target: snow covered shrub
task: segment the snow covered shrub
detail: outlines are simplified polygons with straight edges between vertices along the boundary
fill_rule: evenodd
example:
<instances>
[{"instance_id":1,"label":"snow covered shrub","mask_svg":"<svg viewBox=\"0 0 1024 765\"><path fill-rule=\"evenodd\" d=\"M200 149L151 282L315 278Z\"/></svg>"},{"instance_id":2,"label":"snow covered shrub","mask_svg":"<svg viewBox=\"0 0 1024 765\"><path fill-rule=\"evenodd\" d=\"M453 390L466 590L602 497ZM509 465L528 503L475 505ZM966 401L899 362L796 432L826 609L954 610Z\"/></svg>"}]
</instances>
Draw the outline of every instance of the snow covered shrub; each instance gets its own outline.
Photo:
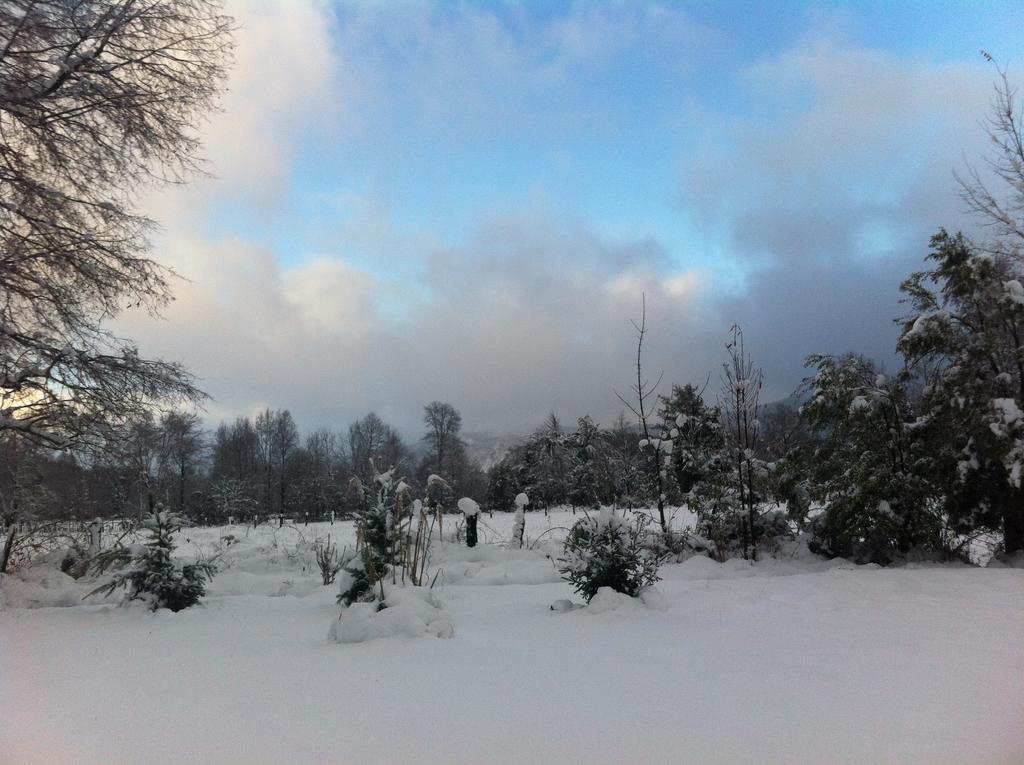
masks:
<instances>
[{"instance_id":1,"label":"snow covered shrub","mask_svg":"<svg viewBox=\"0 0 1024 765\"><path fill-rule=\"evenodd\" d=\"M322 581L325 586L333 583L338 573L342 569L343 561L338 552L337 546L332 544L329 534L325 542L318 540L314 545L315 558L322 577Z\"/></svg>"},{"instance_id":2,"label":"snow covered shrub","mask_svg":"<svg viewBox=\"0 0 1024 765\"><path fill-rule=\"evenodd\" d=\"M698 532L712 544L714 557L722 561L744 553L745 545L751 544L746 540L750 536L748 516L737 512L721 512L704 516L698 523ZM755 513L752 538L756 539L756 551L771 554L777 551L782 541L793 538L795 534L787 515L780 511Z\"/></svg>"},{"instance_id":3,"label":"snow covered shrub","mask_svg":"<svg viewBox=\"0 0 1024 765\"><path fill-rule=\"evenodd\" d=\"M90 592L86 597L96 594L109 594L119 588L126 587L125 601L140 600L148 604L153 611L164 608L177 612L196 604L205 593L205 584L217 572L213 560L203 560L190 564L180 564L172 560L174 549L173 535L187 524L184 516L158 507L156 512L142 523L142 530L150 536L143 544L129 547L118 545L98 554L94 560L95 571L102 573L113 566L118 568L110 582Z\"/></svg>"},{"instance_id":4,"label":"snow covered shrub","mask_svg":"<svg viewBox=\"0 0 1024 765\"><path fill-rule=\"evenodd\" d=\"M379 596L374 587L390 574L391 584L405 583L407 576L413 585L419 585L424 574L429 546L429 530L422 502L418 500L409 503L410 488L404 480L395 480L393 468L383 473L375 473L376 501L373 506L366 506L355 514L357 542L355 555L342 563L342 569L348 574L337 599L344 607L356 601L371 601ZM357 488L365 497L365 490L360 483ZM428 487L433 483L428 478Z\"/></svg>"},{"instance_id":5,"label":"snow covered shrub","mask_svg":"<svg viewBox=\"0 0 1024 765\"><path fill-rule=\"evenodd\" d=\"M646 515L636 514L632 523L624 519L613 508L604 508L596 518L591 517L583 518L575 524L566 539L560 563L559 571L589 603L600 588L607 587L634 597L644 588L658 581L658 568L667 556L650 549L644 544L650 519Z\"/></svg>"},{"instance_id":6,"label":"snow covered shrub","mask_svg":"<svg viewBox=\"0 0 1024 765\"><path fill-rule=\"evenodd\" d=\"M382 638L397 636L413 637L430 636L441 638L452 638L455 633L455 626L436 592L426 588L404 588L387 585L382 598L377 603L356 603L346 610L332 623L328 633L328 640L340 643L360 643Z\"/></svg>"},{"instance_id":7,"label":"snow covered shrub","mask_svg":"<svg viewBox=\"0 0 1024 765\"><path fill-rule=\"evenodd\" d=\"M59 570L75 579L79 579L87 573L91 561L91 557L88 550L79 545L73 545L65 549L64 553L59 562Z\"/></svg>"},{"instance_id":8,"label":"snow covered shrub","mask_svg":"<svg viewBox=\"0 0 1024 765\"><path fill-rule=\"evenodd\" d=\"M694 534L669 528L668 532L663 532L659 529L648 528L643 541L643 546L657 557L680 562L695 554L710 552L708 541Z\"/></svg>"},{"instance_id":9,"label":"snow covered shrub","mask_svg":"<svg viewBox=\"0 0 1024 765\"><path fill-rule=\"evenodd\" d=\"M338 602L344 606L359 601L372 601L375 597L373 588L387 573L390 554L389 528L390 522L390 510L393 506L392 473L388 471L383 474L376 474L374 479L377 486L377 500L375 505L362 508L355 513L355 525L357 537L357 554L342 567L348 575L348 585L339 593ZM363 492L361 484L358 489Z\"/></svg>"}]
</instances>

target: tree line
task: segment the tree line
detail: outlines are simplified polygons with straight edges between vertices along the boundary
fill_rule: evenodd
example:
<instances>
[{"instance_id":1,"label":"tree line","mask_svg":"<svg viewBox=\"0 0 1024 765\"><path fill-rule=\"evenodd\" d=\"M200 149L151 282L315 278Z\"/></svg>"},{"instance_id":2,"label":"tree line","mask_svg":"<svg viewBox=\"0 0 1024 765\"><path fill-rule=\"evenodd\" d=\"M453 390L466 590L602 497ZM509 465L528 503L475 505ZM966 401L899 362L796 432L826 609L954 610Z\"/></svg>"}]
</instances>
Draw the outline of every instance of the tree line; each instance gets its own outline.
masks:
<instances>
[{"instance_id":1,"label":"tree line","mask_svg":"<svg viewBox=\"0 0 1024 765\"><path fill-rule=\"evenodd\" d=\"M218 425L212 432L205 430L198 414L172 411L158 416L149 413L114 433L96 448L55 452L26 439L0 433L0 520L112 517L131 518L148 516L158 504L201 521L213 523L284 515L299 519L349 516L365 503L360 486L371 485L375 471L395 468L411 483L425 485L431 474L443 475L450 493L482 494L484 472L467 454L458 411L448 403L432 402L424 408L424 437L419 445L410 444L373 412L337 433L323 427L301 436L289 409L270 409Z\"/></svg>"}]
</instances>

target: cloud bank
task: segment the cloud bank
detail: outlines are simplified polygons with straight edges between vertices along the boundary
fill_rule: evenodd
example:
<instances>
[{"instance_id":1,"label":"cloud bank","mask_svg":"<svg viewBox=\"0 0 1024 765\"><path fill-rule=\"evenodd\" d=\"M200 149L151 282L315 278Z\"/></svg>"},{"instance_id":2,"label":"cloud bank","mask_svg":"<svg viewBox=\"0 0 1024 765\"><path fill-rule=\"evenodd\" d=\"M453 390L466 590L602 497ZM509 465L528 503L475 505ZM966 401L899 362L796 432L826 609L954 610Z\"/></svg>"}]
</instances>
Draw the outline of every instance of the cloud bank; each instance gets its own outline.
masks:
<instances>
[{"instance_id":1,"label":"cloud bank","mask_svg":"<svg viewBox=\"0 0 1024 765\"><path fill-rule=\"evenodd\" d=\"M613 392L629 390L636 341L631 324L645 295L650 334L645 356L651 378L664 369L666 383L717 380L729 326L740 321L754 356L765 367L769 397L785 397L799 381L807 353L855 350L891 359L898 282L919 265L936 227L965 227L950 171L984 151L978 120L985 112L992 72L981 66L898 56L815 34L730 72L728 102L706 95L719 61L713 50L729 33L697 22L671 6L576 5L538 21L514 7L349 5L239 0L232 8L243 24L230 94L205 130L212 179L152 193L143 205L164 226L154 254L185 277L162 321L127 313L117 326L148 353L185 361L214 398L208 416L214 421L270 406L291 408L302 427L339 427L373 409L411 435L418 433L422 404L439 398L459 407L469 430L528 432L551 410L568 419L587 413L606 423L622 409ZM687 139L666 154L664 208L681 222L647 231L613 229L542 181L524 196L517 188L470 209L459 227L433 220L429 203L411 214L374 171L358 187L305 183L302 168L399 138L401 144L441 132L452 156L434 156L438 169L487 159L486 147L522 130L557 139L535 151L558 167L558 149L605 137L616 112L603 102L620 63L660 67L668 81L693 91L657 94L656 113ZM395 153L365 164L395 173ZM616 185L602 190L614 202Z\"/></svg>"}]
</instances>

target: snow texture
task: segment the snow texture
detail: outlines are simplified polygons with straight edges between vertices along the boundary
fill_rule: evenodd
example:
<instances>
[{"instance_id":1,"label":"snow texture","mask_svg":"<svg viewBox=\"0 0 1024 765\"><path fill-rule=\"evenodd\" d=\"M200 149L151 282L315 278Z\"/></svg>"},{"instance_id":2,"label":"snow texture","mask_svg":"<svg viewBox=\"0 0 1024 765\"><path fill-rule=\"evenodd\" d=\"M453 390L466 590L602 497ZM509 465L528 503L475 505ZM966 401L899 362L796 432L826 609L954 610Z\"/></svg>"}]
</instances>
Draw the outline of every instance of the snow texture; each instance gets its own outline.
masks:
<instances>
[{"instance_id":1,"label":"snow texture","mask_svg":"<svg viewBox=\"0 0 1024 765\"><path fill-rule=\"evenodd\" d=\"M338 619L330 625L328 639L340 643L361 643L377 639L399 636L416 637L427 635L442 638L452 638L455 633L454 624L434 591L426 588L410 588L393 587L385 589L386 596L384 602L356 603L343 610Z\"/></svg>"},{"instance_id":2,"label":"snow texture","mask_svg":"<svg viewBox=\"0 0 1024 765\"><path fill-rule=\"evenodd\" d=\"M702 556L663 566L657 593L636 599L608 598L603 612L590 606L558 614L551 606L573 597L547 557L558 553L558 527L569 528L576 515L530 514L531 528L552 530L533 551L502 548L511 537L513 513L497 514L481 526L481 544L472 549L436 540L428 574L438 573L433 602L419 590L405 588L384 611L358 616L350 608L339 621L335 587L323 587L308 552L315 538L330 533L340 548L355 544L351 524L182 530L178 551L212 550L233 536L202 606L175 613L80 601L76 593L96 585L62 576L51 561L1 577L0 670L1 762L22 765L106 765L110 763L260 765L275 763L616 763L863 763L1016 765L1024 761L1024 650L1024 570L994 563L990 568L926 564L889 569L815 558L797 543L772 559L721 564ZM334 637L388 637L343 645L325 639L332 620ZM444 624L458 625L453 640L409 639L438 634Z\"/></svg>"}]
</instances>

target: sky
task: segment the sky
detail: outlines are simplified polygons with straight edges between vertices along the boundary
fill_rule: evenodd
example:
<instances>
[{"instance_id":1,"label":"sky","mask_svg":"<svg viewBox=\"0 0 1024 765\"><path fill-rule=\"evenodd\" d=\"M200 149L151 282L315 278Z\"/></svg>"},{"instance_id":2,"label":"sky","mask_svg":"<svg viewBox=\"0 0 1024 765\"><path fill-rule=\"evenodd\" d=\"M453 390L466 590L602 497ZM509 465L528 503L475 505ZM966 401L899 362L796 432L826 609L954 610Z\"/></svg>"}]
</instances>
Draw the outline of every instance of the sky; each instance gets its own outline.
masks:
<instances>
[{"instance_id":1,"label":"sky","mask_svg":"<svg viewBox=\"0 0 1024 765\"><path fill-rule=\"evenodd\" d=\"M186 186L148 190L139 206L161 224L152 255L179 273L175 302L158 318L130 311L116 325L149 355L185 362L212 398L205 414L211 423L271 407L290 409L301 427L339 429L372 410L413 438L422 432L422 405L440 399L460 409L466 431L529 433L552 411L568 423L587 413L606 425L620 412L635 372L635 321L646 301L645 369L652 379L717 387L730 327L739 322L754 360L765 370L765 400L787 397L805 375L804 360L811 353L861 352L893 367L900 281L923 264L930 236L941 226L982 236L957 197L954 172L982 162L987 148L983 124L997 71L979 52L987 51L1024 82L1024 5L1018 2L525 2L463 3L236 0L227 6L239 23L236 60L222 107L202 128L208 174Z\"/></svg>"}]
</instances>

